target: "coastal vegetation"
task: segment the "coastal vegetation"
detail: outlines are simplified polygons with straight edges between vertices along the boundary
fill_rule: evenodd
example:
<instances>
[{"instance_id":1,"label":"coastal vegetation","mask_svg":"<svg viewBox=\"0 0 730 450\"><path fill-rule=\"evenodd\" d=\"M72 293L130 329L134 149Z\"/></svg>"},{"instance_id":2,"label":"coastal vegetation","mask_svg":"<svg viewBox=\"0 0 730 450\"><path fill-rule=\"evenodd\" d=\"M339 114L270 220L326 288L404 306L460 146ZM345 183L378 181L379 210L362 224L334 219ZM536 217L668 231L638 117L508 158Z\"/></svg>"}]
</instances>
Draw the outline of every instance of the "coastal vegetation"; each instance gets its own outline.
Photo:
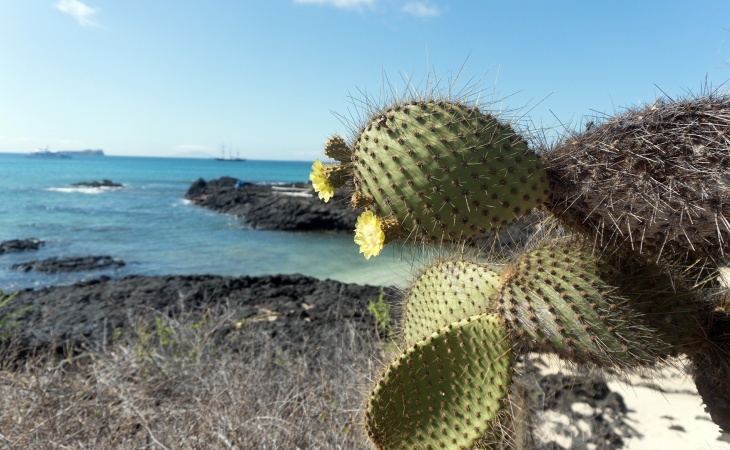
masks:
<instances>
[{"instance_id":1,"label":"coastal vegetation","mask_svg":"<svg viewBox=\"0 0 730 450\"><path fill-rule=\"evenodd\" d=\"M727 311L727 288L720 275L730 248L730 194L727 188L727 173L730 168L730 96L712 91L683 99L665 99L609 117L578 132L570 131L555 144L527 139L511 125L467 99L435 94L415 95L371 108L348 140L335 135L325 143L324 154L337 161L326 166L317 160L312 167L312 181L325 203L335 188L350 187L352 208L361 211L354 238L366 260L377 255L391 242L408 242L440 250L441 255L413 280L402 301L401 349L382 369L365 403L365 428L377 449L444 448L533 448L530 416L534 408L519 378L519 358L532 352L552 354L581 369L626 372L656 370L672 357L682 355L713 422L730 432L730 316ZM475 241L515 225L522 217L540 224L536 233L507 254L467 250Z\"/></svg>"},{"instance_id":2,"label":"coastal vegetation","mask_svg":"<svg viewBox=\"0 0 730 450\"><path fill-rule=\"evenodd\" d=\"M327 346L322 353L282 349L282 337L272 338L253 323L235 329L236 316L229 310L208 314L202 321L199 315L183 315L172 318L154 313L152 324L138 324L123 333L119 332L103 349L62 354L42 350L18 359L21 348L5 345L0 356L0 398L4 399L0 413L0 448L147 448L170 449L216 448L225 449L282 448L330 448L369 449L359 429L359 401L375 361L384 359L381 342L373 335L365 337L353 323L344 322L327 332ZM223 341L214 337L223 332L227 333Z\"/></svg>"},{"instance_id":3,"label":"coastal vegetation","mask_svg":"<svg viewBox=\"0 0 730 450\"><path fill-rule=\"evenodd\" d=\"M12 335L14 329L19 326L18 318L22 315L25 310L21 309L17 309L11 312L4 312L5 307L12 301L16 294L5 295L0 290L0 340L7 339Z\"/></svg>"}]
</instances>

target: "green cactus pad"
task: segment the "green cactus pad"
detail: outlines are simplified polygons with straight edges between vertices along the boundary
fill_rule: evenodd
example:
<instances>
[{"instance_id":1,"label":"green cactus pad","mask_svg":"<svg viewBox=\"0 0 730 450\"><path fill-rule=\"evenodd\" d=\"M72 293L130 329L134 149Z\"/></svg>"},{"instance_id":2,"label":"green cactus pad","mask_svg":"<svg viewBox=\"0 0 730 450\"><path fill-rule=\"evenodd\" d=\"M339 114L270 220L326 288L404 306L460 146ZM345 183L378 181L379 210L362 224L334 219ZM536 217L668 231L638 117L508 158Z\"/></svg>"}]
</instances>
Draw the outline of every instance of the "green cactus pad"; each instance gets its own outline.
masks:
<instances>
[{"instance_id":1,"label":"green cactus pad","mask_svg":"<svg viewBox=\"0 0 730 450\"><path fill-rule=\"evenodd\" d=\"M501 320L492 315L483 315L470 318L440 329L407 350L389 366L371 393L366 412L366 426L370 437L379 449L397 450L469 448L481 437L500 426L499 418L505 407L511 382L513 359L507 333Z\"/></svg>"},{"instance_id":2,"label":"green cactus pad","mask_svg":"<svg viewBox=\"0 0 730 450\"><path fill-rule=\"evenodd\" d=\"M685 341L690 341L700 333L695 304L689 292L680 288L671 277L654 266L641 264L631 259L620 261L616 257L605 260L599 258L579 242L561 240L546 243L523 255L512 268L506 270L502 281L501 308L507 322L530 350L549 351L578 363L592 363L599 366L615 365L625 367L655 364L660 358L681 350Z\"/></svg>"},{"instance_id":3,"label":"green cactus pad","mask_svg":"<svg viewBox=\"0 0 730 450\"><path fill-rule=\"evenodd\" d=\"M500 278L499 274L475 263L457 260L436 262L429 267L415 280L405 298L402 324L406 345L410 346L446 325L464 318L489 312L487 300L496 295L499 289Z\"/></svg>"},{"instance_id":4,"label":"green cactus pad","mask_svg":"<svg viewBox=\"0 0 730 450\"><path fill-rule=\"evenodd\" d=\"M457 103L440 101L424 101L397 105L376 114L363 128L353 144L352 167L356 193L362 198L373 198L371 208L379 217L396 218L401 225L400 235L413 239L433 242L452 241L474 236L510 223L542 204L549 194L547 176L536 154L528 149L526 142L507 125L473 107Z\"/></svg>"}]
</instances>

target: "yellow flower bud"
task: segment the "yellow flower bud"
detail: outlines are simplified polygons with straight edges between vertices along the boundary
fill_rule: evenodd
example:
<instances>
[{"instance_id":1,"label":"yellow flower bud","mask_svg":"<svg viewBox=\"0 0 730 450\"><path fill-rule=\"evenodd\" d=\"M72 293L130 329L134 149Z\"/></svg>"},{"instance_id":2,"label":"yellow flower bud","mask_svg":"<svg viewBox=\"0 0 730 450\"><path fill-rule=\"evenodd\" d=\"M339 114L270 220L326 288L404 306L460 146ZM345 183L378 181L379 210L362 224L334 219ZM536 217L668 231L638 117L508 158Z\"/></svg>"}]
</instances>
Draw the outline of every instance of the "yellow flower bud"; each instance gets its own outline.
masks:
<instances>
[{"instance_id":1,"label":"yellow flower bud","mask_svg":"<svg viewBox=\"0 0 730 450\"><path fill-rule=\"evenodd\" d=\"M334 188L326 176L326 167L318 158L312 166L312 172L310 173L310 177L314 190L319 194L319 198L326 203L334 194Z\"/></svg>"}]
</instances>

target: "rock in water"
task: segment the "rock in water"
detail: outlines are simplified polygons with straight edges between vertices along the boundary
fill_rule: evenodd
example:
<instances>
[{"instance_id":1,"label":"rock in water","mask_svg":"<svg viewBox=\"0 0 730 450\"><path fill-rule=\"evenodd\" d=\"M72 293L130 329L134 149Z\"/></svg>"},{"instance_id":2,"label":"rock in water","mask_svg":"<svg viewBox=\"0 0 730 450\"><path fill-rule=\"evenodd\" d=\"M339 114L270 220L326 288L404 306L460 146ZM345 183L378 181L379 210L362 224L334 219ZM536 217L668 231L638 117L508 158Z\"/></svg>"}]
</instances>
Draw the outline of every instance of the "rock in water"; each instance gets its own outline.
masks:
<instances>
[{"instance_id":1,"label":"rock in water","mask_svg":"<svg viewBox=\"0 0 730 450\"><path fill-rule=\"evenodd\" d=\"M107 179L101 181L81 182L77 183L73 183L72 186L77 187L87 187L98 188L102 187L113 188L120 188L124 185L112 181Z\"/></svg>"},{"instance_id":2,"label":"rock in water","mask_svg":"<svg viewBox=\"0 0 730 450\"><path fill-rule=\"evenodd\" d=\"M41 240L34 238L28 238L24 239L17 239L0 242L0 255L7 253L14 253L31 251L35 251L45 244L45 242Z\"/></svg>"},{"instance_id":3,"label":"rock in water","mask_svg":"<svg viewBox=\"0 0 730 450\"><path fill-rule=\"evenodd\" d=\"M11 269L23 272L35 271L48 273L71 272L78 272L123 267L126 263L110 256L87 256L81 257L64 258L60 259L55 257L44 260L15 264L11 266Z\"/></svg>"}]
</instances>

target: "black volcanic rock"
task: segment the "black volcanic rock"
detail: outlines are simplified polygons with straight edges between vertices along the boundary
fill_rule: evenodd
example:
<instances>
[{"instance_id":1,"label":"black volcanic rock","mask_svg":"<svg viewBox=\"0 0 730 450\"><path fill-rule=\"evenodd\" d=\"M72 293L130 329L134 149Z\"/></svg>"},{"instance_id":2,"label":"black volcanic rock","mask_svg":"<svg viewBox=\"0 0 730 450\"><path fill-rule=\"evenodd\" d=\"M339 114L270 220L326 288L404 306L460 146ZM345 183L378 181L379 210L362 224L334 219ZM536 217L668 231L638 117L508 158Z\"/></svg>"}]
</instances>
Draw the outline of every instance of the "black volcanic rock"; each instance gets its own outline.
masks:
<instances>
[{"instance_id":1,"label":"black volcanic rock","mask_svg":"<svg viewBox=\"0 0 730 450\"><path fill-rule=\"evenodd\" d=\"M338 190L328 203L323 202L315 195L310 183L297 183L273 186L242 182L237 188L238 180L229 176L207 182L201 178L192 184L185 196L197 205L219 212L234 215L243 219L254 229L282 230L287 231L351 231L355 228L358 212L351 210L344 190Z\"/></svg>"},{"instance_id":2,"label":"black volcanic rock","mask_svg":"<svg viewBox=\"0 0 730 450\"><path fill-rule=\"evenodd\" d=\"M41 240L34 238L28 238L24 239L17 239L0 242L0 255L7 253L15 253L22 252L35 251L45 244L45 242Z\"/></svg>"},{"instance_id":3,"label":"black volcanic rock","mask_svg":"<svg viewBox=\"0 0 730 450\"><path fill-rule=\"evenodd\" d=\"M101 181L81 182L77 183L73 183L72 186L79 187L91 187L95 188L104 187L116 188L123 187L123 185L112 181L107 179Z\"/></svg>"},{"instance_id":4,"label":"black volcanic rock","mask_svg":"<svg viewBox=\"0 0 730 450\"><path fill-rule=\"evenodd\" d=\"M0 317L18 311L17 321L23 325L17 328L16 344L29 350L80 348L82 345L97 348L103 346L116 329L131 330L143 321L151 321L160 315L175 317L181 314L198 314L202 317L218 308L224 308L234 320L246 323L273 337L282 347L298 351L307 348L328 347L327 337L346 322L352 323L355 330L372 337L376 328L373 316L367 312L368 301L378 299L381 288L317 279L296 274L254 277L244 276L239 278L207 275L179 276L132 276L116 279L103 277L69 286L59 286L21 291L10 303L0 310ZM385 288L386 298L395 301L400 296L395 289Z\"/></svg>"},{"instance_id":5,"label":"black volcanic rock","mask_svg":"<svg viewBox=\"0 0 730 450\"><path fill-rule=\"evenodd\" d=\"M45 260L14 264L11 269L23 272L35 271L48 273L71 272L78 272L122 267L126 264L121 260L115 259L110 256L87 256L83 257L59 258L54 257Z\"/></svg>"}]
</instances>

